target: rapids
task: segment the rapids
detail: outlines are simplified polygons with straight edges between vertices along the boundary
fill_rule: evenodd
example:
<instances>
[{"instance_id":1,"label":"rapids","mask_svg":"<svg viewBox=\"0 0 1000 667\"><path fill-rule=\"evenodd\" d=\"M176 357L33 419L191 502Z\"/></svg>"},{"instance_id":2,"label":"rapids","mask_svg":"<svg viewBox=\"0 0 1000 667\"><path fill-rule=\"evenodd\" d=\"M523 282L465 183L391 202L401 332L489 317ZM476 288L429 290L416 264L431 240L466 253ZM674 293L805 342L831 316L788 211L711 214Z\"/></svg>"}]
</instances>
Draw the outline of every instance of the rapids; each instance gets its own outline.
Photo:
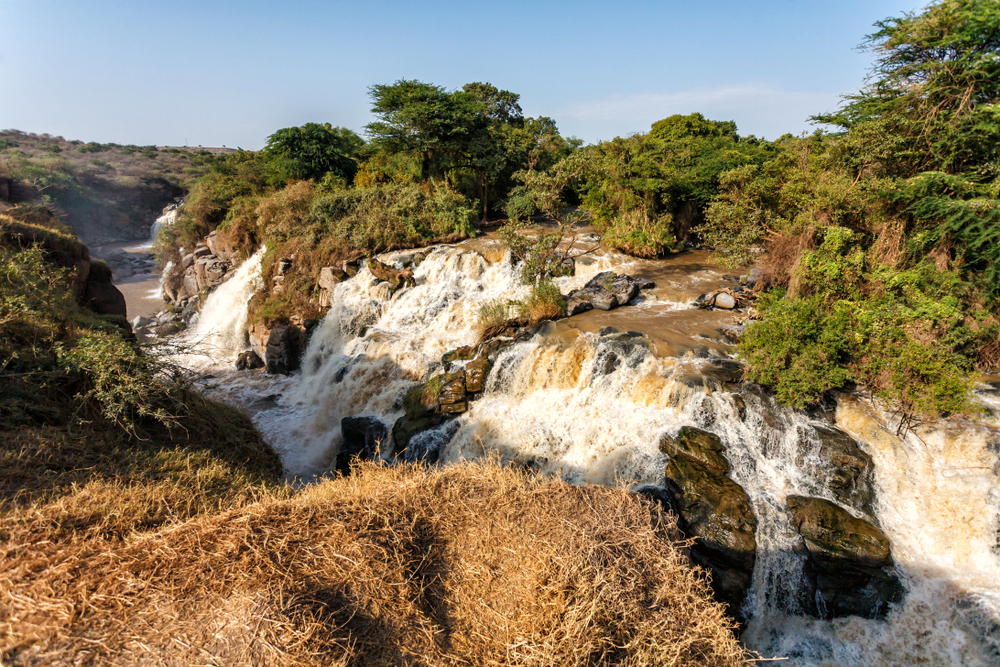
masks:
<instances>
[{"instance_id":1,"label":"rapids","mask_svg":"<svg viewBox=\"0 0 1000 667\"><path fill-rule=\"evenodd\" d=\"M688 252L671 260L641 261L611 253L579 261L577 276L556 279L564 293L607 268L655 280L658 286L636 304L610 312L594 311L541 328L538 335L500 351L482 396L463 415L411 440L413 451L437 449L444 463L496 454L579 484L663 484L667 458L658 448L659 437L691 424L720 435L733 468L730 476L748 492L758 519L756 568L745 611L750 619L742 639L761 655L787 657L788 665L1000 665L1000 463L1000 400L985 390L981 398L990 415L979 421L947 420L898 435L894 418L870 400L849 394L839 397L835 412L825 416L782 408L767 395L733 383L718 369L731 350L716 329L731 321L731 314L694 310L690 301L722 282L722 272L702 253ZM341 417L374 416L390 427L403 414L401 394L439 368L442 353L474 342L477 310L486 301L516 299L526 294L509 263L477 242L434 247L414 271L417 286L391 295L365 270L335 287L329 312L312 334L299 372L285 378L232 370L234 356L246 348L246 303L260 284L260 252L210 295L188 341L202 352L182 361L203 374L202 386L209 395L247 408L292 475L305 480L330 468L340 442ZM794 494L835 499L819 451L817 429L832 420L858 441L875 466L874 520L891 540L894 559L907 593L882 622L853 617L824 621L802 615L803 558L784 498ZM636 339L614 335L630 329L646 334ZM406 252L381 256L388 263Z\"/></svg>"}]
</instances>

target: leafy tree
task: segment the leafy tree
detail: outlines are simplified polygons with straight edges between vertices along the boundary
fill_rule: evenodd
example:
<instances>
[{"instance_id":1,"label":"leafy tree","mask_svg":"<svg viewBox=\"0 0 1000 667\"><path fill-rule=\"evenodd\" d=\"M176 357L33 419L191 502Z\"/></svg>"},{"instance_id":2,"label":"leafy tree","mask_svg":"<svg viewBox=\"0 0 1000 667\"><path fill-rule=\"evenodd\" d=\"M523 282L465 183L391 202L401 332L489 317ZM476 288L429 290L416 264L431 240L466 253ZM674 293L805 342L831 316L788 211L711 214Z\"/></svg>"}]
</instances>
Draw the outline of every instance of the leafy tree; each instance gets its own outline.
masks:
<instances>
[{"instance_id":1,"label":"leafy tree","mask_svg":"<svg viewBox=\"0 0 1000 667\"><path fill-rule=\"evenodd\" d=\"M379 119L365 127L375 148L390 153L408 153L419 159L421 180L426 181L444 174L466 150L473 137L485 128L486 120L474 93L462 91L450 93L438 86L413 80L401 80L391 85L374 85L369 90L373 105L372 110Z\"/></svg>"},{"instance_id":2,"label":"leafy tree","mask_svg":"<svg viewBox=\"0 0 1000 667\"><path fill-rule=\"evenodd\" d=\"M307 123L303 126L280 129L268 137L264 152L274 160L275 172L271 179L276 185L289 180L322 179L327 173L332 173L348 181L352 180L357 168L356 157L364 145L364 141L354 131L340 127L334 127L329 124Z\"/></svg>"},{"instance_id":3,"label":"leafy tree","mask_svg":"<svg viewBox=\"0 0 1000 667\"><path fill-rule=\"evenodd\" d=\"M583 186L585 193L583 205L594 213L595 224L605 233L605 240L609 245L638 256L655 256L672 250L676 243L686 237L692 225L700 221L707 205L719 191L719 178L722 173L737 166L761 162L770 147L752 137L742 139L737 135L735 123L706 120L700 113L684 116L676 115L655 123L649 133L604 142L590 150L590 172Z\"/></svg>"}]
</instances>

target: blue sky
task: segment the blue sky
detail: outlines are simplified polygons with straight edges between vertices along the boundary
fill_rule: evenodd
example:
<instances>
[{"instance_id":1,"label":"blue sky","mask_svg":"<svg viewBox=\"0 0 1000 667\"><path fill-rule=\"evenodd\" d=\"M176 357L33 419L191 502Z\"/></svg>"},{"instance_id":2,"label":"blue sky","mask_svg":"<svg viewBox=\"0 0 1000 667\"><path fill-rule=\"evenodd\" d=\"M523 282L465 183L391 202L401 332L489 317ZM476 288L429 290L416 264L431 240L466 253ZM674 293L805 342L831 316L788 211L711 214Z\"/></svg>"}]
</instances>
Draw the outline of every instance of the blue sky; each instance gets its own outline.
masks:
<instances>
[{"instance_id":1,"label":"blue sky","mask_svg":"<svg viewBox=\"0 0 1000 667\"><path fill-rule=\"evenodd\" d=\"M909 0L848 0L822 3L807 0L662 2L435 2L203 1L0 0L0 126L91 141L145 144L260 148L273 130L307 122L328 122L361 131L371 119L367 87L407 77L454 88L471 81L485 81L520 94L525 114L552 116L563 133L592 142L648 129L651 123L670 114L700 111L713 120L736 120L741 133L769 137L811 130L807 116L836 108L840 96L858 90L873 58L856 48L876 20L920 9L926 3Z\"/></svg>"}]
</instances>

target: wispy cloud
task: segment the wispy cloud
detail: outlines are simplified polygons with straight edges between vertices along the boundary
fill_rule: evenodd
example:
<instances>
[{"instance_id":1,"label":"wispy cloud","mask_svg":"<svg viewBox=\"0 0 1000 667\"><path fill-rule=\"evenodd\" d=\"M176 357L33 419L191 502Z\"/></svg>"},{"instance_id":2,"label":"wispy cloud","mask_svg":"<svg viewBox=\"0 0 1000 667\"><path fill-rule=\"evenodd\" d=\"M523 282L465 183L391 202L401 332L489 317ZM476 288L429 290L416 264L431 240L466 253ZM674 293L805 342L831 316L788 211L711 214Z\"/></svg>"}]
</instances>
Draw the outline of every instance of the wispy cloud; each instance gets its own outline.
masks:
<instances>
[{"instance_id":1,"label":"wispy cloud","mask_svg":"<svg viewBox=\"0 0 1000 667\"><path fill-rule=\"evenodd\" d=\"M837 93L783 90L769 85L751 82L717 87L708 87L676 92L657 92L614 96L565 106L558 115L568 134L578 133L585 128L584 136L607 138L611 136L647 130L653 122L673 114L685 114L697 111L714 120L735 120L742 134L752 134L774 138L786 132L796 133L812 128L806 119L812 115L834 109L838 104L840 97Z\"/></svg>"}]
</instances>

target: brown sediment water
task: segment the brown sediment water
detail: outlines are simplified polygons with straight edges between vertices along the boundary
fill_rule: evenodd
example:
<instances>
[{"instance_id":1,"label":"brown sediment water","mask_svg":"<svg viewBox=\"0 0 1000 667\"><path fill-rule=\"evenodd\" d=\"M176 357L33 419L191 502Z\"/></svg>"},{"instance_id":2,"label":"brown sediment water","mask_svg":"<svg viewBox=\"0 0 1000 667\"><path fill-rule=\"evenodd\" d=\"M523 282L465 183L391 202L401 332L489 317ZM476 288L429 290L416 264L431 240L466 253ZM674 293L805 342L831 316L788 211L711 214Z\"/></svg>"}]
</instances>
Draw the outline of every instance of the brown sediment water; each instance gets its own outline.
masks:
<instances>
[{"instance_id":1,"label":"brown sediment water","mask_svg":"<svg viewBox=\"0 0 1000 667\"><path fill-rule=\"evenodd\" d=\"M121 291L125 298L127 309L127 319L131 320L138 316L148 317L163 309L165 305L161 295L160 284L160 274L155 273L137 274L127 278L117 280L113 283ZM104 258L117 251L122 251L130 255L149 255L152 251L151 244L138 241L131 241L91 247L91 255L96 259Z\"/></svg>"}]
</instances>

